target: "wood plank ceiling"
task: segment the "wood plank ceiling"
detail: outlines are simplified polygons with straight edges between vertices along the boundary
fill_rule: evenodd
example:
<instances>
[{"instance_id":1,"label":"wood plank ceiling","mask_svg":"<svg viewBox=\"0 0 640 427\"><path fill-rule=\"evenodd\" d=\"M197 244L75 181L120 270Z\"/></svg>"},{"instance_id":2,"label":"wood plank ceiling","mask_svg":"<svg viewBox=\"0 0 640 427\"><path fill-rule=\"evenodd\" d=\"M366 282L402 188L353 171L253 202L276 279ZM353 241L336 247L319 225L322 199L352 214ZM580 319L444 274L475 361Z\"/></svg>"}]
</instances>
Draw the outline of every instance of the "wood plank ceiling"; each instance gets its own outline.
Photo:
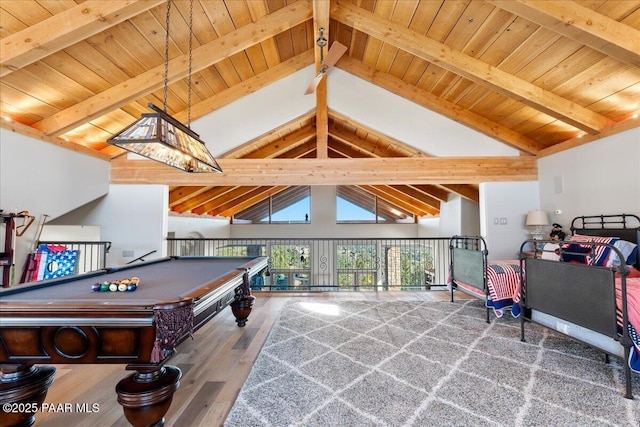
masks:
<instances>
[{"instance_id":1,"label":"wood plank ceiling","mask_svg":"<svg viewBox=\"0 0 640 427\"><path fill-rule=\"evenodd\" d=\"M112 183L162 183L170 186L170 208L174 212L231 216L295 185L347 184L418 216L439 214L440 205L452 192L477 203L479 182L537 179L537 158L638 126L640 122L640 1L434 0L247 0L172 0L166 111L183 122L194 120L314 63L319 72L321 59L316 40L322 26L330 45L335 39L349 48L336 67L491 137L520 151L517 157L436 158L341 115L327 105L326 78L317 87L315 109L217 158L224 174L187 174L154 162L127 160L120 149L105 143L108 138L148 111L147 104L163 105L167 1L47 0L0 2L0 110L5 128L111 161ZM189 20L191 4L193 8L192 84L188 85ZM340 194L357 202L362 193L346 186Z\"/></svg>"}]
</instances>

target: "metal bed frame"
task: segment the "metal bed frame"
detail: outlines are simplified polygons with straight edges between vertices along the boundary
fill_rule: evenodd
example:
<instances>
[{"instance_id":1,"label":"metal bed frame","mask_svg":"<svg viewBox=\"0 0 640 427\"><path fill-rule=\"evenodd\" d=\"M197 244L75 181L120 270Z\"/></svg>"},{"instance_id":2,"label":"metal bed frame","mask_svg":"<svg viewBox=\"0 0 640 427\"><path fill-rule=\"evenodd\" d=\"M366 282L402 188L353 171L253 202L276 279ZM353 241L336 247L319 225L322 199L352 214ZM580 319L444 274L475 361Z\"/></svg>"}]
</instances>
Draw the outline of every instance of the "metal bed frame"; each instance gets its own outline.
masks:
<instances>
[{"instance_id":1,"label":"metal bed frame","mask_svg":"<svg viewBox=\"0 0 640 427\"><path fill-rule=\"evenodd\" d=\"M626 281L629 270L624 263L616 269L621 277L622 307L622 326L618 327L618 311L616 307L616 291L614 269L592 265L563 262L535 257L529 258L524 256L523 249L529 245L533 245L535 255L541 253L545 244L558 242L546 240L527 240L520 247L520 261L525 273L521 275L521 292L520 296L521 320L521 341L525 341L525 322L529 321L547 327L604 352L607 356L611 355L622 358L624 363L625 386L624 397L633 399L631 383L631 371L627 362L632 346L632 341L627 327L628 323ZM578 234L594 236L617 237L637 244L640 240L640 218L635 215L610 215L584 216L574 218L571 225L572 234ZM581 246L586 245L591 247L591 251L600 246L605 246L617 253L622 261L625 257L615 246L603 243L592 243L580 242ZM559 248L560 254L576 254L567 250L560 243ZM640 260L636 261L636 267L640 266Z\"/></svg>"},{"instance_id":2,"label":"metal bed frame","mask_svg":"<svg viewBox=\"0 0 640 427\"><path fill-rule=\"evenodd\" d=\"M451 302L454 302L454 290L459 290L474 297L479 298L478 294L469 291L463 287L457 285L456 281L460 281L477 289L484 294L485 307L489 292L487 284L487 278L488 252L485 240L480 236L461 236L457 235L450 238L449 248L450 252L450 282ZM486 322L490 324L490 308L486 306Z\"/></svg>"}]
</instances>

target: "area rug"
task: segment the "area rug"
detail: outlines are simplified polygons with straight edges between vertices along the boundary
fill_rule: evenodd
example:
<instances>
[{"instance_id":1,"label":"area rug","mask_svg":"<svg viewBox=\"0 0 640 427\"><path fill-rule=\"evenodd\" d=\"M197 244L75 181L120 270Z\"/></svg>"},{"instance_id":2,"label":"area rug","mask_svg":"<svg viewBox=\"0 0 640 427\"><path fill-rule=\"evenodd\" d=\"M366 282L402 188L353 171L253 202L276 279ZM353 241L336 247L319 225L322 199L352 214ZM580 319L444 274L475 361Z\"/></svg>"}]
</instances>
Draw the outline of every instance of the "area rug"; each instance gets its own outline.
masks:
<instances>
[{"instance_id":1,"label":"area rug","mask_svg":"<svg viewBox=\"0 0 640 427\"><path fill-rule=\"evenodd\" d=\"M614 358L607 364L602 354L581 344L538 326L526 324L526 342L520 342L519 321L508 316L486 323L482 303L476 299L456 302L392 302L360 301L338 302L294 301L285 306L267 339L225 422L226 427L279 426L355 426L636 426L640 425L640 377L635 375L633 387L635 401L622 397L623 384L622 361Z\"/></svg>"}]
</instances>

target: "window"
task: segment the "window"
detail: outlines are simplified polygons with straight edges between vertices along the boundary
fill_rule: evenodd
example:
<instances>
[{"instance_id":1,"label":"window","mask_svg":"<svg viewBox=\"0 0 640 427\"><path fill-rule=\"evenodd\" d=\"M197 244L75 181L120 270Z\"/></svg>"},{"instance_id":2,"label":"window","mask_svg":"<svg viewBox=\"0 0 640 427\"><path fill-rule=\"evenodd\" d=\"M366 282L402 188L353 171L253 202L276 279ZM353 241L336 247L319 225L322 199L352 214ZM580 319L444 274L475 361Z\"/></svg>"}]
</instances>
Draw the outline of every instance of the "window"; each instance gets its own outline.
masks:
<instances>
[{"instance_id":1,"label":"window","mask_svg":"<svg viewBox=\"0 0 640 427\"><path fill-rule=\"evenodd\" d=\"M233 217L233 224L276 224L310 223L310 190L308 186L300 186L298 187L291 187L277 193L237 213Z\"/></svg>"},{"instance_id":2,"label":"window","mask_svg":"<svg viewBox=\"0 0 640 427\"><path fill-rule=\"evenodd\" d=\"M338 186L336 193L336 223L415 223L415 217L412 213L382 198L372 194L355 186Z\"/></svg>"},{"instance_id":3,"label":"window","mask_svg":"<svg viewBox=\"0 0 640 427\"><path fill-rule=\"evenodd\" d=\"M340 223L359 222L357 223L375 222L375 196L354 186L337 186L336 191L337 197L336 204L337 208L336 217L336 222Z\"/></svg>"}]
</instances>

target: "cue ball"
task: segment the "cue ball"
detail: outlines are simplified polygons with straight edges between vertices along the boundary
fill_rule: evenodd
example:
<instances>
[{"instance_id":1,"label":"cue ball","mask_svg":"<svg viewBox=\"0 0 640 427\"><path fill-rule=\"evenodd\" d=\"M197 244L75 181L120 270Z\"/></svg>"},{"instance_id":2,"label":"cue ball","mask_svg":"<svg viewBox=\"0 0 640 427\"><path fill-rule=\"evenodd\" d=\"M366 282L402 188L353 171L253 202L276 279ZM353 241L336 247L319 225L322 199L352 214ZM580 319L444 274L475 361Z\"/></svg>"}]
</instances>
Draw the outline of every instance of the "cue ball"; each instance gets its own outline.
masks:
<instances>
[{"instance_id":1,"label":"cue ball","mask_svg":"<svg viewBox=\"0 0 640 427\"><path fill-rule=\"evenodd\" d=\"M127 284L121 283L118 286L118 291L122 292L127 291Z\"/></svg>"},{"instance_id":2,"label":"cue ball","mask_svg":"<svg viewBox=\"0 0 640 427\"><path fill-rule=\"evenodd\" d=\"M109 290L112 292L114 292L118 290L118 285L114 283L113 283L109 286Z\"/></svg>"}]
</instances>

